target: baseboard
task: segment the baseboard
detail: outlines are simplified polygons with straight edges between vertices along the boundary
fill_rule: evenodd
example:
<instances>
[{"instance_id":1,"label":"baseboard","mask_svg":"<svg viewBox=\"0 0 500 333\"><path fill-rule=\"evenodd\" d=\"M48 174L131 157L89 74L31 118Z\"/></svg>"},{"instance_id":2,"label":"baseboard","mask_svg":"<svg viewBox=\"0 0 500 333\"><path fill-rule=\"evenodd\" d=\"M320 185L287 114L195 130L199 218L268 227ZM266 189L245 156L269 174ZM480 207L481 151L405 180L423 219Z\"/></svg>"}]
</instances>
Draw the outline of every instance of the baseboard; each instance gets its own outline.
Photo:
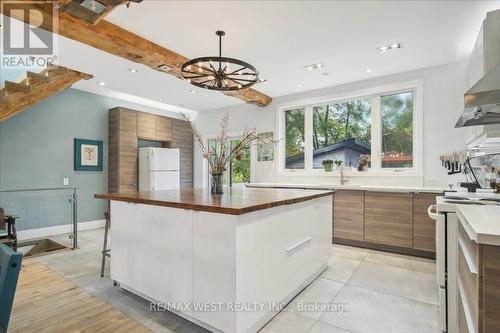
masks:
<instances>
[{"instance_id":1,"label":"baseboard","mask_svg":"<svg viewBox=\"0 0 500 333\"><path fill-rule=\"evenodd\" d=\"M69 224L61 225L20 231L17 232L18 240L22 241L27 240L45 237L63 234L70 233L73 231L73 225ZM105 224L105 219L100 220L81 222L78 223L78 231L90 230L91 229L103 228Z\"/></svg>"},{"instance_id":2,"label":"baseboard","mask_svg":"<svg viewBox=\"0 0 500 333\"><path fill-rule=\"evenodd\" d=\"M435 259L435 252L406 248L399 247L381 244L372 243L363 241L351 240L341 238L333 237L332 240L332 244L339 244L344 245L364 248L400 254L433 259Z\"/></svg>"}]
</instances>

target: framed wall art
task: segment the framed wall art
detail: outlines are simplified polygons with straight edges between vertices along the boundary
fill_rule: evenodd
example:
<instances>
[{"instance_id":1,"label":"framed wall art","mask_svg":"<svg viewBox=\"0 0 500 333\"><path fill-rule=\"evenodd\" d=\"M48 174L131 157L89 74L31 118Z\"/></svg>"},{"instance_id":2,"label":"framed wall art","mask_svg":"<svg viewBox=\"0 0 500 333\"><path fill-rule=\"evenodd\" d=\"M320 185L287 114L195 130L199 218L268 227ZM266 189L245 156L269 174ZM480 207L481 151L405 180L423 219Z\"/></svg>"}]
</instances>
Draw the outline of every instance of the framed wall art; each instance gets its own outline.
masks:
<instances>
[{"instance_id":1,"label":"framed wall art","mask_svg":"<svg viewBox=\"0 0 500 333\"><path fill-rule=\"evenodd\" d=\"M74 171L103 171L103 141L97 140L78 139L74 138Z\"/></svg>"}]
</instances>

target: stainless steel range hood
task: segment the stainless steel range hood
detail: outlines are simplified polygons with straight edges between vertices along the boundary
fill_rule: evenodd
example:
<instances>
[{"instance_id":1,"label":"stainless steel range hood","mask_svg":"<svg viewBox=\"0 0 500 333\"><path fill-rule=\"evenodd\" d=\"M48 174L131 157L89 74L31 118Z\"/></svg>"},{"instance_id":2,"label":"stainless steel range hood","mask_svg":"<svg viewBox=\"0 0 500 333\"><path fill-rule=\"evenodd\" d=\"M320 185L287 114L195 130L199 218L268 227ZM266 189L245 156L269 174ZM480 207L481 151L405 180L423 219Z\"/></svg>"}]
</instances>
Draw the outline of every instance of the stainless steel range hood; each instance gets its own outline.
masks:
<instances>
[{"instance_id":1,"label":"stainless steel range hood","mask_svg":"<svg viewBox=\"0 0 500 333\"><path fill-rule=\"evenodd\" d=\"M456 124L455 127L460 127L500 123L500 10L496 10L488 13L483 23L473 51L469 60L467 67L467 83L470 88L464 95L464 110Z\"/></svg>"}]
</instances>

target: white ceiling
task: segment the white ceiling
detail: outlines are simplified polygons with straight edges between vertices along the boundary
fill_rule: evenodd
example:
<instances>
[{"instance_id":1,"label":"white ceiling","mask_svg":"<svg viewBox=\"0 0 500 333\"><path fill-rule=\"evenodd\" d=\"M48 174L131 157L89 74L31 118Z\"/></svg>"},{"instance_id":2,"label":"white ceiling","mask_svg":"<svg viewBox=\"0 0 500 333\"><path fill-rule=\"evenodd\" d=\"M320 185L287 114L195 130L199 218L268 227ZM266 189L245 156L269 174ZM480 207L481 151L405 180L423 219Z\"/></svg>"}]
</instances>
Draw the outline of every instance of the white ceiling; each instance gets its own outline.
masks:
<instances>
[{"instance_id":1,"label":"white ceiling","mask_svg":"<svg viewBox=\"0 0 500 333\"><path fill-rule=\"evenodd\" d=\"M256 89L273 97L436 65L458 61L467 57L472 48L481 23L487 11L500 8L500 1L188 1L146 0L139 4L132 4L128 10L124 5L110 13L107 20L190 58L217 54L217 39L214 32L220 29L227 31L223 43L223 55L242 59L254 65L268 81L257 85ZM199 111L243 103L239 100L216 92L198 89L198 93L191 93L192 86L186 82L63 38L59 45L60 63L94 74L95 79L77 84L83 90L99 91L98 81L106 81L106 90L114 90L154 100L164 98L166 103ZM380 55L375 48L391 42L403 42L404 48ZM307 72L301 67L318 62L326 63L327 69ZM138 69L138 73L127 72L132 67ZM366 73L367 68L373 69L373 73ZM320 75L327 70L328 76Z\"/></svg>"}]
</instances>

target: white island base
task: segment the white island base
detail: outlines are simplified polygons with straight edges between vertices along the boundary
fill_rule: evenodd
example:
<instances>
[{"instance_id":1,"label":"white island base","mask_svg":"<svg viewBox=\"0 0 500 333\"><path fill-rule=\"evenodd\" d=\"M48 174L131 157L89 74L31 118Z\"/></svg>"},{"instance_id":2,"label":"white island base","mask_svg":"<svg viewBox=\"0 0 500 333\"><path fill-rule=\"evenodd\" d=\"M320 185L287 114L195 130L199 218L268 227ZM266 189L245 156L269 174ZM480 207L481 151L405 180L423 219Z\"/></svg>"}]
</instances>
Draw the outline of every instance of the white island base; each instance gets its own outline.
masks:
<instances>
[{"instance_id":1,"label":"white island base","mask_svg":"<svg viewBox=\"0 0 500 333\"><path fill-rule=\"evenodd\" d=\"M297 203L270 208L239 215L233 215L111 200L112 231L111 236L112 251L111 268L111 278L119 282L120 286L154 303L159 303L160 310L167 308L187 319L213 332L243 333L256 332L277 314L283 304L288 302L326 269L331 250L332 220L332 196L328 195Z\"/></svg>"}]
</instances>

